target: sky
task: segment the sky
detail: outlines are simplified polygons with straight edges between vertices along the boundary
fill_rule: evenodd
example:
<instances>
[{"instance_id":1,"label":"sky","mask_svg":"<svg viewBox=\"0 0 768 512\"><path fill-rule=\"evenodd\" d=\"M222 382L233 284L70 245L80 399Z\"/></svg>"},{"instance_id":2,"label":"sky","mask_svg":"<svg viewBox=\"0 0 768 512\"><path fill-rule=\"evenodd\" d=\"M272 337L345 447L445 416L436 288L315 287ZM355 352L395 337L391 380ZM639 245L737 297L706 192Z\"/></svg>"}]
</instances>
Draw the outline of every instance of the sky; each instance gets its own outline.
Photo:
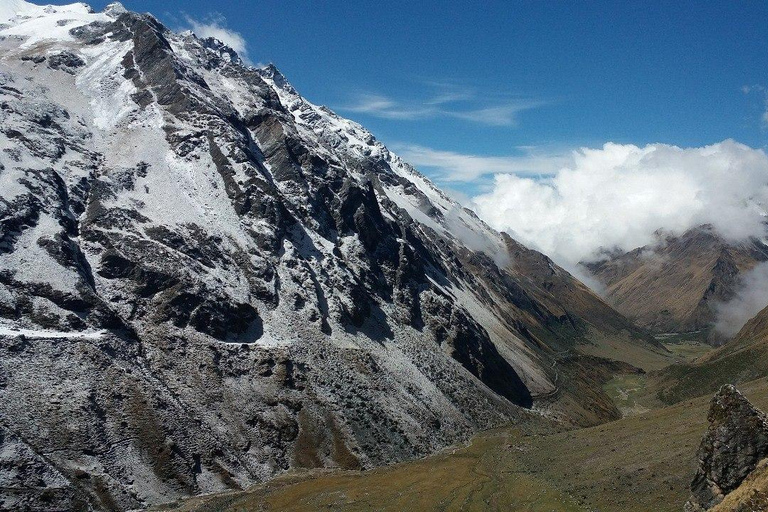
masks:
<instances>
[{"instance_id":1,"label":"sky","mask_svg":"<svg viewBox=\"0 0 768 512\"><path fill-rule=\"evenodd\" d=\"M568 267L613 248L629 250L652 241L657 228L677 233L703 222L715 223L723 234L734 239L763 235L763 204L768 202L768 161L764 153L768 140L768 2L604 1L572 2L344 1L262 0L258 1L125 0L128 9L151 12L173 30L192 28L199 35L220 37L254 64L275 63L305 98L355 120L497 229L505 230ZM108 2L94 1L90 5L99 10Z\"/></svg>"},{"instance_id":2,"label":"sky","mask_svg":"<svg viewBox=\"0 0 768 512\"><path fill-rule=\"evenodd\" d=\"M701 146L732 138L756 148L768 143L763 117L768 83L768 3L761 1L719 2L601 2L562 2L348 1L344 2L279 0L240 1L160 0L127 0L123 3L132 10L151 12L172 28L188 28L192 19L201 24L215 23L241 35L252 63L274 62L304 96L359 121L390 146L414 146L475 156L516 156L532 150L547 154L576 147L601 145L607 141L642 145L658 142L683 146ZM98 10L108 2L90 2Z\"/></svg>"}]
</instances>

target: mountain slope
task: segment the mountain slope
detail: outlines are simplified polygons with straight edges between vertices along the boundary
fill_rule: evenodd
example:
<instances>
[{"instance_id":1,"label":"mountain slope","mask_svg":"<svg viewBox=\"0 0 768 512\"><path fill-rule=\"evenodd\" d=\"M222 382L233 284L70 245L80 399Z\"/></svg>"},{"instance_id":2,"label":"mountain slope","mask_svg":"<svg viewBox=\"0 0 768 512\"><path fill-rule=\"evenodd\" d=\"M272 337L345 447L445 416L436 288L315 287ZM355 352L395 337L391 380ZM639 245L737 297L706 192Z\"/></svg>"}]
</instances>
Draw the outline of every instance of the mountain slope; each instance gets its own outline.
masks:
<instances>
[{"instance_id":1,"label":"mountain slope","mask_svg":"<svg viewBox=\"0 0 768 512\"><path fill-rule=\"evenodd\" d=\"M714 304L728 301L734 297L739 287L739 277L759 263L768 260L768 248L761 241L753 240L736 244L725 240L707 226L690 230L679 237L660 237L658 245L638 248L630 252L613 256L601 262L585 264L586 268L606 287L604 295L610 304L640 325L657 332L686 332L709 328L715 319Z\"/></svg>"},{"instance_id":2,"label":"mountain slope","mask_svg":"<svg viewBox=\"0 0 768 512\"><path fill-rule=\"evenodd\" d=\"M689 486L698 466L697 448L707 427L707 413L711 396L705 396L669 407L594 427L564 432L533 435L519 428L498 429L475 436L469 444L416 461L364 472L344 471L287 475L269 483L255 486L243 492L199 497L156 509L182 511L313 511L326 508L347 512L372 510L393 511L412 509L428 511L458 510L521 510L535 512L569 511L680 512L691 491ZM758 407L768 407L768 381L764 378L744 386L744 394ZM731 493L749 503L746 492L765 482L765 471L757 469L756 480L747 478L745 487ZM728 450L728 443L721 443L723 449ZM734 508L713 509L725 512ZM740 510L754 512L748 507Z\"/></svg>"},{"instance_id":3,"label":"mountain slope","mask_svg":"<svg viewBox=\"0 0 768 512\"><path fill-rule=\"evenodd\" d=\"M594 407L595 395L571 391L592 381L559 386L562 352L600 346L604 356L619 358L618 350L603 341L618 338L650 360L667 357L654 342L544 256L516 245L455 203L358 125L303 99L274 66L251 68L219 41L170 32L151 16L132 13L115 3L96 14L83 4L45 8L17 1L0 21L0 424L5 465L3 507L28 508L46 501L62 508L128 509L192 494L245 486L293 467L369 467L424 455L482 429L509 422L548 423L530 407L553 411L565 422L598 422L616 411ZM589 358L597 373L603 361Z\"/></svg>"},{"instance_id":4,"label":"mountain slope","mask_svg":"<svg viewBox=\"0 0 768 512\"><path fill-rule=\"evenodd\" d=\"M768 372L768 307L748 322L734 338L724 345L687 364L674 365L649 375L648 390L665 403L672 403L713 392L726 384L738 384L765 376Z\"/></svg>"}]
</instances>

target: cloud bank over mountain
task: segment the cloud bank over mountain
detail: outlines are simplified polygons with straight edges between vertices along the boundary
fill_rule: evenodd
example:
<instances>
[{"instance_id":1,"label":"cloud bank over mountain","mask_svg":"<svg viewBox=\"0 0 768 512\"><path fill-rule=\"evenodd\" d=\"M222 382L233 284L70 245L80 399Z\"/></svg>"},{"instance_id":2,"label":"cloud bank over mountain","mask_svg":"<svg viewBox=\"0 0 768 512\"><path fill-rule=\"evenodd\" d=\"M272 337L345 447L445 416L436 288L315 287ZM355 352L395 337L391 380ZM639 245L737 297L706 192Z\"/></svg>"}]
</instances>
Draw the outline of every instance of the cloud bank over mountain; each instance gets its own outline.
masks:
<instances>
[{"instance_id":1,"label":"cloud bank over mountain","mask_svg":"<svg viewBox=\"0 0 768 512\"><path fill-rule=\"evenodd\" d=\"M185 19L191 29L198 37L205 38L211 37L217 39L236 51L245 62L250 63L247 48L247 43L244 37L239 33L226 27L226 19L222 16L218 14L213 14L202 20L198 20L186 15Z\"/></svg>"},{"instance_id":2,"label":"cloud bank over mountain","mask_svg":"<svg viewBox=\"0 0 768 512\"><path fill-rule=\"evenodd\" d=\"M597 259L602 251L617 249L627 251L654 242L654 232L661 228L672 234L679 234L698 225L710 224L725 238L735 240L765 236L765 216L763 205L768 204L768 157L765 153L729 139L716 144L695 148L683 148L662 144L651 144L643 147L627 144L606 143L601 149L582 148L572 153L572 162L547 176L530 177L512 173L496 173L492 190L472 198L470 206L491 225L548 254L559 263L571 269L580 261Z\"/></svg>"},{"instance_id":3,"label":"cloud bank over mountain","mask_svg":"<svg viewBox=\"0 0 768 512\"><path fill-rule=\"evenodd\" d=\"M768 261L758 265L751 271L741 277L741 288L736 297L726 303L716 305L717 321L714 328L721 334L727 337L735 336L746 323L768 305Z\"/></svg>"}]
</instances>

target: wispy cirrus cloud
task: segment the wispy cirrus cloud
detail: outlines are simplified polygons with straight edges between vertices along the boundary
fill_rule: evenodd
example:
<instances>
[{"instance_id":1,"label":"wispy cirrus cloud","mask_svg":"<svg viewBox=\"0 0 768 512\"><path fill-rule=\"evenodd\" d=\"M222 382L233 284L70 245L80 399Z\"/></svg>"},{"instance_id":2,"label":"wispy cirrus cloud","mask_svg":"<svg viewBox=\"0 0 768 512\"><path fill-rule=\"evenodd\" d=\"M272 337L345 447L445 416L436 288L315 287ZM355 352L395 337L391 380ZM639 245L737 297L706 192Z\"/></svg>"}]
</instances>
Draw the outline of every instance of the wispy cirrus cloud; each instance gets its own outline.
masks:
<instances>
[{"instance_id":1,"label":"wispy cirrus cloud","mask_svg":"<svg viewBox=\"0 0 768 512\"><path fill-rule=\"evenodd\" d=\"M428 104L424 105L407 105L401 104L385 96L378 94L361 93L356 96L353 102L339 109L351 112L362 113L385 119L406 120L410 120L423 119L435 116L439 111L439 109Z\"/></svg>"},{"instance_id":2,"label":"wispy cirrus cloud","mask_svg":"<svg viewBox=\"0 0 768 512\"><path fill-rule=\"evenodd\" d=\"M762 85L746 85L742 87L742 92L747 95L752 94L757 94L762 97L763 107L763 111L761 117L761 121L764 127L768 127L768 88Z\"/></svg>"},{"instance_id":3,"label":"wispy cirrus cloud","mask_svg":"<svg viewBox=\"0 0 768 512\"><path fill-rule=\"evenodd\" d=\"M428 81L421 84L431 93L418 100L398 100L382 94L365 92L354 95L346 105L340 106L339 110L364 114L385 119L404 120L419 120L441 118L453 118L490 126L501 126L512 127L517 126L519 115L523 111L546 105L546 101L531 98L507 97L497 94L482 94L473 88L445 82Z\"/></svg>"},{"instance_id":4,"label":"wispy cirrus cloud","mask_svg":"<svg viewBox=\"0 0 768 512\"><path fill-rule=\"evenodd\" d=\"M187 15L184 16L187 23L198 37L205 38L211 37L217 39L236 51L242 60L250 64L247 47L247 43L244 37L239 33L226 27L226 20L223 15L216 13L212 13L204 20L198 20Z\"/></svg>"},{"instance_id":5,"label":"wispy cirrus cloud","mask_svg":"<svg viewBox=\"0 0 768 512\"><path fill-rule=\"evenodd\" d=\"M462 111L444 112L448 116L464 120L494 126L516 126L518 121L518 114L523 111L535 108L547 104L542 101L524 99L511 101L506 104L491 106L474 110Z\"/></svg>"},{"instance_id":6,"label":"wispy cirrus cloud","mask_svg":"<svg viewBox=\"0 0 768 512\"><path fill-rule=\"evenodd\" d=\"M419 168L426 168L431 170L431 175L442 181L463 182L468 182L489 174L512 174L531 177L551 175L573 162L573 152L542 152L535 148L518 148L518 155L494 156L486 156L440 150L413 144L394 144L393 149L404 159Z\"/></svg>"}]
</instances>

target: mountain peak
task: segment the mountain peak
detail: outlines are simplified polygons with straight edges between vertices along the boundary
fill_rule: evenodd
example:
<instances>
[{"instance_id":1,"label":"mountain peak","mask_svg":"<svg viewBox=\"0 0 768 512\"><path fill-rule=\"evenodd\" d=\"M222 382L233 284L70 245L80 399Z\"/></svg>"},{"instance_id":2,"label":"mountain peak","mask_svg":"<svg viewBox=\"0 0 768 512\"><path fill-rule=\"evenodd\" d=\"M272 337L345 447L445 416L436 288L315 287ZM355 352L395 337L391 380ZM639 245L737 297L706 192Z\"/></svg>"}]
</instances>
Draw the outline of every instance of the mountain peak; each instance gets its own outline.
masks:
<instances>
[{"instance_id":1,"label":"mountain peak","mask_svg":"<svg viewBox=\"0 0 768 512\"><path fill-rule=\"evenodd\" d=\"M280 88L291 94L298 94L297 92L276 65L272 63L268 63L267 65L259 69L262 75L267 78L270 79Z\"/></svg>"},{"instance_id":2,"label":"mountain peak","mask_svg":"<svg viewBox=\"0 0 768 512\"><path fill-rule=\"evenodd\" d=\"M15 17L34 10L37 6L23 0L8 0L0 4L0 23L7 22Z\"/></svg>"},{"instance_id":3,"label":"mountain peak","mask_svg":"<svg viewBox=\"0 0 768 512\"><path fill-rule=\"evenodd\" d=\"M3 35L24 38L21 48L29 48L43 41L51 41L72 42L75 40L71 30L96 22L109 22L113 19L105 13L95 13L91 7L84 3L76 3L64 5L47 5L43 6L30 3L23 0L10 0L0 6L0 31Z\"/></svg>"},{"instance_id":4,"label":"mountain peak","mask_svg":"<svg viewBox=\"0 0 768 512\"><path fill-rule=\"evenodd\" d=\"M243 66L244 63L238 53L219 39L213 37L201 38L201 40L204 46L209 50L213 52L218 56L228 62L237 65Z\"/></svg>"},{"instance_id":5,"label":"mountain peak","mask_svg":"<svg viewBox=\"0 0 768 512\"><path fill-rule=\"evenodd\" d=\"M122 3L118 2L112 2L105 7L103 12L108 15L112 17L116 17L129 11L124 7Z\"/></svg>"},{"instance_id":6,"label":"mountain peak","mask_svg":"<svg viewBox=\"0 0 768 512\"><path fill-rule=\"evenodd\" d=\"M19 18L38 17L59 12L80 13L93 13L91 7L84 3L76 3L59 6L49 5L39 5L23 0L5 0L0 6L0 23L9 22Z\"/></svg>"}]
</instances>

